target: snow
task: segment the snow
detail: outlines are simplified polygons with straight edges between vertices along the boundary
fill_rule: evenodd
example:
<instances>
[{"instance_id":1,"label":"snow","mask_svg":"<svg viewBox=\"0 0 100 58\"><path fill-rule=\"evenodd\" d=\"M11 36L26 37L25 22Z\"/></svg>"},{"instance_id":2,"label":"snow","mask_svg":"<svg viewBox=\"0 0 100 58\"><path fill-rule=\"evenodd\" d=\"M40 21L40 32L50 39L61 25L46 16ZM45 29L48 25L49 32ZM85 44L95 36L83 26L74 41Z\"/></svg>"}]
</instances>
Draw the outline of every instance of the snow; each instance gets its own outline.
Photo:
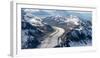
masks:
<instances>
[{"instance_id":1,"label":"snow","mask_svg":"<svg viewBox=\"0 0 100 58\"><path fill-rule=\"evenodd\" d=\"M41 10L35 9L24 9L24 12L31 13L35 12L39 12Z\"/></svg>"},{"instance_id":2,"label":"snow","mask_svg":"<svg viewBox=\"0 0 100 58\"><path fill-rule=\"evenodd\" d=\"M41 45L38 46L38 48L51 48L55 47L58 43L58 37L60 36L65 32L64 29L57 27L53 27L56 31L51 34L47 37L46 37L44 41L41 42Z\"/></svg>"},{"instance_id":3,"label":"snow","mask_svg":"<svg viewBox=\"0 0 100 58\"><path fill-rule=\"evenodd\" d=\"M67 21L65 22L69 23L70 22L76 25L79 25L79 18L76 16L69 15L71 16L69 17L67 17Z\"/></svg>"},{"instance_id":4,"label":"snow","mask_svg":"<svg viewBox=\"0 0 100 58\"><path fill-rule=\"evenodd\" d=\"M30 23L35 26L44 26L41 19L37 17L34 17L28 21Z\"/></svg>"},{"instance_id":5,"label":"snow","mask_svg":"<svg viewBox=\"0 0 100 58\"><path fill-rule=\"evenodd\" d=\"M74 41L69 43L71 47L83 46L91 46L92 44L91 45L92 41L90 40L86 40L84 41L88 44L86 44L82 41L80 42L76 42Z\"/></svg>"},{"instance_id":6,"label":"snow","mask_svg":"<svg viewBox=\"0 0 100 58\"><path fill-rule=\"evenodd\" d=\"M84 28L81 26L78 28L74 30L76 30L80 31Z\"/></svg>"}]
</instances>

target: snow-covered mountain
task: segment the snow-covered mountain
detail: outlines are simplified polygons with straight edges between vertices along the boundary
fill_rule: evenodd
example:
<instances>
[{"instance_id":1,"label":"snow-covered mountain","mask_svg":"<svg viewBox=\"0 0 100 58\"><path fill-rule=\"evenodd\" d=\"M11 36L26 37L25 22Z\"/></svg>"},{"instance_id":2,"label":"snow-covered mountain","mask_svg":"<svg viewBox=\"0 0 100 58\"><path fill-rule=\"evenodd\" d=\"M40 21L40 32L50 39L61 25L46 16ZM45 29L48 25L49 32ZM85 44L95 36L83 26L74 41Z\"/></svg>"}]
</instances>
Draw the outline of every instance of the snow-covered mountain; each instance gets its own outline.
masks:
<instances>
[{"instance_id":1,"label":"snow-covered mountain","mask_svg":"<svg viewBox=\"0 0 100 58\"><path fill-rule=\"evenodd\" d=\"M36 17L34 18L32 18L29 22L34 26L43 26L42 20L40 18Z\"/></svg>"},{"instance_id":2,"label":"snow-covered mountain","mask_svg":"<svg viewBox=\"0 0 100 58\"><path fill-rule=\"evenodd\" d=\"M48 16L50 17L45 17L43 20L43 22L46 22L51 25L54 25L66 23L66 19L67 21L66 17L58 16Z\"/></svg>"},{"instance_id":3,"label":"snow-covered mountain","mask_svg":"<svg viewBox=\"0 0 100 58\"><path fill-rule=\"evenodd\" d=\"M84 46L87 45L88 46L88 45L90 46L90 45L92 45L92 27L90 21L82 21L81 24L78 28L76 28L73 31L69 32L69 37L71 41L73 41L73 43L72 42L70 42L70 46ZM78 44L74 45L76 41ZM74 43L74 44L73 43Z\"/></svg>"},{"instance_id":4,"label":"snow-covered mountain","mask_svg":"<svg viewBox=\"0 0 100 58\"><path fill-rule=\"evenodd\" d=\"M43 38L42 37L46 35L48 33L52 32L54 29L53 30L52 26L48 25L47 24L42 22L42 19L36 16L33 16L32 13L27 12L29 13L22 11L22 15L21 26L21 40L22 46L21 44L22 48L23 49L36 48L40 43L42 39L43 41Z\"/></svg>"},{"instance_id":5,"label":"snow-covered mountain","mask_svg":"<svg viewBox=\"0 0 100 58\"><path fill-rule=\"evenodd\" d=\"M63 47L75 46L79 46L92 45L92 23L90 19L87 19L91 17L87 16L87 17L78 13L74 13L73 15L73 13L69 13L69 15L67 16L50 16L40 17L33 15L33 13L29 11L31 10L22 10L21 15L22 13L21 20L22 18L21 23L22 23L21 26L22 24L21 28L22 26L21 30L22 28L21 33L22 33L21 35L22 49L35 48L40 44L42 43L40 42L44 39L42 37L49 33L49 32L53 32L55 30L51 27L54 26L61 28L65 30L64 32L66 33L62 34L67 36L61 38L65 39L64 40L63 42L63 39L60 43L61 46L59 47L65 46ZM68 30L69 28L70 32ZM87 18L84 18L85 17Z\"/></svg>"},{"instance_id":6,"label":"snow-covered mountain","mask_svg":"<svg viewBox=\"0 0 100 58\"><path fill-rule=\"evenodd\" d=\"M66 40L61 42L64 43L60 45L66 47L73 46L71 47L76 46L91 46L92 44L92 21L90 20L84 20L80 18L79 17L77 21L76 19L74 20L70 19L72 20L68 19L68 22L74 21L73 22L77 22L77 24L75 23L77 25L78 23L78 26L74 28L69 32L64 35L66 35L65 38L62 38ZM70 25L72 24L66 23ZM69 28L68 26L67 28ZM67 31L66 30L66 32L67 32ZM58 46L59 46L59 45L58 44Z\"/></svg>"},{"instance_id":7,"label":"snow-covered mountain","mask_svg":"<svg viewBox=\"0 0 100 58\"><path fill-rule=\"evenodd\" d=\"M22 42L22 47L23 49L28 48L36 48L37 46L38 45L39 45L41 40L43 40L43 38L42 37L48 33L53 31L53 29L50 25L46 25L42 26L36 24L32 24L26 21L25 23L25 21L23 22L22 23L22 32L21 30L22 36L21 34ZM32 20L32 22L33 22L33 21Z\"/></svg>"}]
</instances>

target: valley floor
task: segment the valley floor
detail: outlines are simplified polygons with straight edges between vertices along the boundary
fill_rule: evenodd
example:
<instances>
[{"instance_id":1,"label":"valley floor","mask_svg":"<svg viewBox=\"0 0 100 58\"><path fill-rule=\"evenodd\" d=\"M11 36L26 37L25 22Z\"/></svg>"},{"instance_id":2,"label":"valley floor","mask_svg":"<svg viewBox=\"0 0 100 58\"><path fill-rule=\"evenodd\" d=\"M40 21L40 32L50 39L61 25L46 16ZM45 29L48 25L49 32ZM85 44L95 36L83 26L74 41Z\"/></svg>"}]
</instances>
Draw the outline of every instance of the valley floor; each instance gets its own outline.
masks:
<instances>
[{"instance_id":1,"label":"valley floor","mask_svg":"<svg viewBox=\"0 0 100 58\"><path fill-rule=\"evenodd\" d=\"M44 39L38 47L39 48L51 48L57 45L59 43L57 43L59 35L60 36L65 32L64 29L63 29L59 27L54 27L56 26L52 27L56 30L55 31L49 35L49 36Z\"/></svg>"}]
</instances>

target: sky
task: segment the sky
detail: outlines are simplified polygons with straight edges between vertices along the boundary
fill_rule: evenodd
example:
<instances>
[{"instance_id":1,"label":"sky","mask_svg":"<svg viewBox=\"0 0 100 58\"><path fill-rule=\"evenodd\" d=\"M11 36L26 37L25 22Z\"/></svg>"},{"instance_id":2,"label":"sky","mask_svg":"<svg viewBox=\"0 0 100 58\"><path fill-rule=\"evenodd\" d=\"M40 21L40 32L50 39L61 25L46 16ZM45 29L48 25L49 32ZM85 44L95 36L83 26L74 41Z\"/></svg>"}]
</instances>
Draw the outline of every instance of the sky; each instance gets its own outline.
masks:
<instances>
[{"instance_id":1,"label":"sky","mask_svg":"<svg viewBox=\"0 0 100 58\"><path fill-rule=\"evenodd\" d=\"M81 17L85 19L89 19L88 20L92 19L92 12L90 11L80 11L76 10L78 11L74 10L61 10L47 9L39 9L27 8L23 8L21 9L25 11L23 12L30 13L34 16L42 17L53 16L66 16L73 15Z\"/></svg>"}]
</instances>

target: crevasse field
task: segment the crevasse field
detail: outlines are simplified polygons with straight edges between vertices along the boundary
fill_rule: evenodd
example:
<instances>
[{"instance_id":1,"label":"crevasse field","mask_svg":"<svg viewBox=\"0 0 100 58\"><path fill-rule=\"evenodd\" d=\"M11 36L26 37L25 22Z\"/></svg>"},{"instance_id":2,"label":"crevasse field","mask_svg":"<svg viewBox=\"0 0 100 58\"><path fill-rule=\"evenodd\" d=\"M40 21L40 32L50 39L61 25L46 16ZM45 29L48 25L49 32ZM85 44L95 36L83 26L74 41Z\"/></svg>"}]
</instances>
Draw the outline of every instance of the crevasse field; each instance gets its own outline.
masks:
<instances>
[{"instance_id":1,"label":"crevasse field","mask_svg":"<svg viewBox=\"0 0 100 58\"><path fill-rule=\"evenodd\" d=\"M77 47L88 46L92 46L92 12L88 11L84 11L72 10L62 10L46 9L42 9L22 8L21 11L21 48L24 49L42 48L53 48L70 47Z\"/></svg>"}]
</instances>

